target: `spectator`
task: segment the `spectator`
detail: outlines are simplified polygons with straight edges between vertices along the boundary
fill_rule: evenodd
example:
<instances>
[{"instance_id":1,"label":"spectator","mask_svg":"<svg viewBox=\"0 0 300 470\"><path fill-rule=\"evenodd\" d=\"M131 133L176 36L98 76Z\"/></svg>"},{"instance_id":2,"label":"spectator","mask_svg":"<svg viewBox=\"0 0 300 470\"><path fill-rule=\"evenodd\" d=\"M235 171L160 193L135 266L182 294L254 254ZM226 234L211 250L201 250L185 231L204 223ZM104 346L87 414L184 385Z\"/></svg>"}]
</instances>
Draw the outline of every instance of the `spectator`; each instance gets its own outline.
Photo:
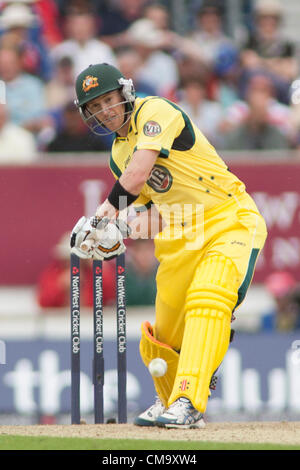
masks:
<instances>
[{"instance_id":1,"label":"spectator","mask_svg":"<svg viewBox=\"0 0 300 470\"><path fill-rule=\"evenodd\" d=\"M224 45L219 50L215 63L214 70L214 78L211 89L211 93L215 100L219 102L224 110L226 110L232 106L237 101L239 101L240 97L238 93L238 86L240 74L241 73L239 57L239 52L233 47L229 45Z\"/></svg>"},{"instance_id":2,"label":"spectator","mask_svg":"<svg viewBox=\"0 0 300 470\"><path fill-rule=\"evenodd\" d=\"M242 64L246 71L258 69L266 70L273 74L277 82L278 95L281 101L288 103L288 92L290 83L297 76L298 66L295 54L295 45L284 37L281 31L281 25L283 21L283 6L276 0L261 0L257 2L254 12L254 29L248 40L244 46L241 56Z\"/></svg>"},{"instance_id":3,"label":"spectator","mask_svg":"<svg viewBox=\"0 0 300 470\"><path fill-rule=\"evenodd\" d=\"M106 9L107 0L55 0L58 6L59 14L64 18L68 13L73 12L80 13L88 11L92 11L96 13L96 8L101 9ZM109 2L112 0L108 0Z\"/></svg>"},{"instance_id":4,"label":"spectator","mask_svg":"<svg viewBox=\"0 0 300 470\"><path fill-rule=\"evenodd\" d=\"M28 74L23 71L22 66L21 56L19 51L13 48L2 48L0 51L0 79L4 81L6 85L6 94L7 106L11 121L15 124L20 126L34 133L37 139L39 145L43 145L44 132L52 131L53 121L47 112L45 98L45 87L43 82L38 78Z\"/></svg>"},{"instance_id":5,"label":"spectator","mask_svg":"<svg viewBox=\"0 0 300 470\"><path fill-rule=\"evenodd\" d=\"M295 279L290 273L283 271L275 272L268 276L265 282L266 289L272 296L274 300L275 306L274 310L265 314L262 319L262 326L263 330L269 330L288 331L295 330L300 328L300 286Z\"/></svg>"},{"instance_id":6,"label":"spectator","mask_svg":"<svg viewBox=\"0 0 300 470\"><path fill-rule=\"evenodd\" d=\"M197 16L197 25L195 30L189 37L197 44L199 52L199 58L202 58L203 62L207 64L213 68L218 56L221 47L227 45L234 46L233 41L223 33L222 20L223 9L220 2L211 0L209 1L204 1L202 6L199 10Z\"/></svg>"},{"instance_id":7,"label":"spectator","mask_svg":"<svg viewBox=\"0 0 300 470\"><path fill-rule=\"evenodd\" d=\"M62 20L57 4L56 0L35 0L33 7L40 21L40 31L41 35L44 40L47 47L52 48L63 40L63 37L61 29L61 24Z\"/></svg>"},{"instance_id":8,"label":"spectator","mask_svg":"<svg viewBox=\"0 0 300 470\"><path fill-rule=\"evenodd\" d=\"M179 76L177 64L174 58L169 54L162 50L165 44L165 33L158 29L152 21L148 19L142 19L133 23L128 30L128 34L133 42L133 46L141 58L142 63L136 76L138 80L140 80L155 88L157 94L167 97L174 92L178 85L179 81Z\"/></svg>"},{"instance_id":9,"label":"spectator","mask_svg":"<svg viewBox=\"0 0 300 470\"><path fill-rule=\"evenodd\" d=\"M47 83L45 88L46 98L46 105L49 110L58 111L62 109L69 101L75 100L74 81L74 70L73 61L68 57L62 57L57 63L54 67L54 73L52 79Z\"/></svg>"},{"instance_id":10,"label":"spectator","mask_svg":"<svg viewBox=\"0 0 300 470\"><path fill-rule=\"evenodd\" d=\"M254 87L250 87L247 97L247 101L245 110L245 114L236 127L225 135L225 142L224 147L228 150L265 150L288 149L290 145L288 137L275 122L275 117L272 113L270 101L270 96L267 90Z\"/></svg>"},{"instance_id":11,"label":"spectator","mask_svg":"<svg viewBox=\"0 0 300 470\"><path fill-rule=\"evenodd\" d=\"M222 125L222 129L225 134L238 126L246 124L248 120L251 110L256 114L258 121L266 120L266 123L273 128L278 130L285 138L284 148L288 145L292 144L295 138L295 129L292 120L292 113L290 108L276 100L275 93L274 83L271 77L265 73L256 73L250 78L247 85L245 101L240 100L235 103L227 110L226 117ZM259 117L259 109L263 113ZM275 138L274 144L279 141ZM262 101L259 103L260 97ZM255 116L252 113L252 118ZM257 113L254 112L256 108Z\"/></svg>"},{"instance_id":12,"label":"spectator","mask_svg":"<svg viewBox=\"0 0 300 470\"><path fill-rule=\"evenodd\" d=\"M143 17L149 19L155 24L158 29L164 31L168 31L170 28L170 17L168 9L163 5L159 3L151 3L147 5L144 7Z\"/></svg>"},{"instance_id":13,"label":"spectator","mask_svg":"<svg viewBox=\"0 0 300 470\"><path fill-rule=\"evenodd\" d=\"M143 16L143 10L147 0L121 0L123 1L109 2L108 6L106 9L102 7L99 11L101 19L99 33L102 40L115 50L132 45L132 41L128 35L128 29L132 23L139 19Z\"/></svg>"},{"instance_id":14,"label":"spectator","mask_svg":"<svg viewBox=\"0 0 300 470\"><path fill-rule=\"evenodd\" d=\"M190 70L195 68L195 62L203 68L204 66L201 62L202 57L199 51L198 45L194 42L177 34L169 29L170 19L168 10L164 5L157 3L150 3L145 5L142 17L131 24L122 36L122 41L118 44L119 48L119 54L122 54L123 50L134 49L136 53L140 56L142 62L138 71L134 73L135 82L146 84L156 91L152 94L159 94L174 100L176 100L176 89L179 83L179 74L188 75ZM160 75L155 72L156 68L160 70Z\"/></svg>"},{"instance_id":15,"label":"spectator","mask_svg":"<svg viewBox=\"0 0 300 470\"><path fill-rule=\"evenodd\" d=\"M180 91L180 85L191 78L189 77L197 77L201 80L205 81L207 86L206 93L210 100L214 98L213 94L215 90L214 81L213 83L211 72L212 72L207 65L191 56L187 54L182 50L179 53L179 57L176 58L179 75L180 78L177 92ZM177 101L178 97L174 99ZM176 50L179 51L179 49Z\"/></svg>"},{"instance_id":16,"label":"spectator","mask_svg":"<svg viewBox=\"0 0 300 470\"><path fill-rule=\"evenodd\" d=\"M136 239L128 248L126 275L126 301L128 306L145 305L154 305L156 293L156 280L157 263L154 254L154 247L153 240L149 239Z\"/></svg>"},{"instance_id":17,"label":"spectator","mask_svg":"<svg viewBox=\"0 0 300 470\"><path fill-rule=\"evenodd\" d=\"M35 140L33 136L30 132L15 124L9 121L9 118L5 104L0 104L0 164L4 164L29 163L34 161L37 156L37 152Z\"/></svg>"},{"instance_id":18,"label":"spectator","mask_svg":"<svg viewBox=\"0 0 300 470\"><path fill-rule=\"evenodd\" d=\"M180 74L183 79L187 78L198 70L200 75L210 75L208 94L212 98L215 90L214 77L216 72L215 67L217 62L220 70L220 55L222 55L222 65L232 61L232 57L237 55L238 52L232 40L223 33L222 26L222 15L223 9L218 2L211 1L204 3L198 12L197 19L197 28L189 35L184 37L171 31L166 29L166 19L163 23L163 16L159 21L163 25L161 29L165 45L176 59Z\"/></svg>"},{"instance_id":19,"label":"spectator","mask_svg":"<svg viewBox=\"0 0 300 470\"><path fill-rule=\"evenodd\" d=\"M70 233L65 233L58 242L53 251L53 258L40 275L37 284L37 299L40 306L45 308L62 307L66 307L69 305L70 287L70 266L69 262L70 256ZM81 305L84 307L89 307L93 305L93 293L92 266L91 261L81 261ZM103 305L109 305L113 304L115 297L115 270L112 263L104 263L103 270Z\"/></svg>"},{"instance_id":20,"label":"spectator","mask_svg":"<svg viewBox=\"0 0 300 470\"><path fill-rule=\"evenodd\" d=\"M216 102L208 100L206 94L206 83L197 77L191 77L185 81L181 89L182 95L178 103L194 122L213 145L217 146L220 142L220 135L219 126L223 118L223 111L221 105Z\"/></svg>"},{"instance_id":21,"label":"spectator","mask_svg":"<svg viewBox=\"0 0 300 470\"><path fill-rule=\"evenodd\" d=\"M41 38L32 38L34 27L39 28L38 18L27 5L15 3L5 7L0 18L0 25L3 32L0 42L0 47L12 47L16 48L20 51L23 70L28 73L35 75L44 80L49 80L52 72L52 66L46 45Z\"/></svg>"},{"instance_id":22,"label":"spectator","mask_svg":"<svg viewBox=\"0 0 300 470\"><path fill-rule=\"evenodd\" d=\"M143 18L150 20L154 25L155 29L159 32L159 48L173 57L176 61L179 76L181 80L187 79L192 75L196 76L198 73L201 77L205 73L207 73L207 67L203 60L198 44L194 41L172 31L170 27L171 20L169 11L164 5L157 3L151 3L145 6ZM176 100L176 93L169 98Z\"/></svg>"},{"instance_id":23,"label":"spectator","mask_svg":"<svg viewBox=\"0 0 300 470\"><path fill-rule=\"evenodd\" d=\"M73 102L69 102L63 109L62 122L62 127L52 141L48 144L47 149L48 152L74 152L95 151L103 151L108 149L107 145L100 137L96 137L88 131L82 120L77 108Z\"/></svg>"},{"instance_id":24,"label":"spectator","mask_svg":"<svg viewBox=\"0 0 300 470\"><path fill-rule=\"evenodd\" d=\"M74 12L70 11L65 18L65 28L67 39L53 48L51 52L53 60L57 62L64 57L68 57L74 62L74 77L78 75L82 69L93 63L104 62L114 65L116 64L116 59L113 50L106 44L102 41L96 38L97 24L95 16L92 12Z\"/></svg>"},{"instance_id":25,"label":"spectator","mask_svg":"<svg viewBox=\"0 0 300 470\"><path fill-rule=\"evenodd\" d=\"M140 56L136 50L128 48L117 54L118 67L121 72L126 78L130 78L133 80L135 88L137 95L141 97L146 96L152 96L156 94L155 88L148 83L138 78L139 70L142 64L142 60Z\"/></svg>"}]
</instances>

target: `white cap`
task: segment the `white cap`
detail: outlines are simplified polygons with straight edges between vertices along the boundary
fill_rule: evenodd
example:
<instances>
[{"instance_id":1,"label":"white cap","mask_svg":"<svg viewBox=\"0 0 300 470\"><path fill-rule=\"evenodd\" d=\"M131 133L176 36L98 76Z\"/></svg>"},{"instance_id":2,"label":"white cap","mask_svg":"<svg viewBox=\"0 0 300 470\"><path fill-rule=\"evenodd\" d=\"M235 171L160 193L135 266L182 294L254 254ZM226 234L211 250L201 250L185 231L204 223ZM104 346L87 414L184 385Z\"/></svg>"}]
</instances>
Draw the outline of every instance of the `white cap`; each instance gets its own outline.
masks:
<instances>
[{"instance_id":1,"label":"white cap","mask_svg":"<svg viewBox=\"0 0 300 470\"><path fill-rule=\"evenodd\" d=\"M32 12L30 8L24 4L11 4L4 8L0 17L0 27L4 29L8 29L14 27L31 27L36 19L37 17Z\"/></svg>"},{"instance_id":2,"label":"white cap","mask_svg":"<svg viewBox=\"0 0 300 470\"><path fill-rule=\"evenodd\" d=\"M137 20L129 27L127 31L131 38L136 42L143 45L150 47L158 47L162 44L163 36L163 32L157 28L153 21L145 18L146 19L141 19Z\"/></svg>"},{"instance_id":3,"label":"white cap","mask_svg":"<svg viewBox=\"0 0 300 470\"><path fill-rule=\"evenodd\" d=\"M267 14L281 16L283 12L283 10L282 3L278 0L257 0L255 4L255 12L258 14L263 14L261 15Z\"/></svg>"}]
</instances>

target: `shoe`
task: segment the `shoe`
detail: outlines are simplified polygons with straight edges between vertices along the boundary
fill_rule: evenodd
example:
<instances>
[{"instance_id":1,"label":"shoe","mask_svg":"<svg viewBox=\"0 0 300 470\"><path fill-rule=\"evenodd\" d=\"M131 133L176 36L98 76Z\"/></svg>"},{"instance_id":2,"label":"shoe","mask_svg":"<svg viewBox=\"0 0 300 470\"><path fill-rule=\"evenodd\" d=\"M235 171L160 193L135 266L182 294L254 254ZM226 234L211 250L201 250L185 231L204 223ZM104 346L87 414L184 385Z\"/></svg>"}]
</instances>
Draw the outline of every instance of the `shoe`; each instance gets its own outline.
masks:
<instances>
[{"instance_id":1,"label":"shoe","mask_svg":"<svg viewBox=\"0 0 300 470\"><path fill-rule=\"evenodd\" d=\"M201 413L195 409L189 399L184 397L181 397L173 403L170 406L165 412L158 417L156 421L156 425L160 427L173 428L187 429L191 429L204 428L205 424L202 413Z\"/></svg>"},{"instance_id":2,"label":"shoe","mask_svg":"<svg viewBox=\"0 0 300 470\"><path fill-rule=\"evenodd\" d=\"M155 426L156 424L156 420L166 409L161 401L159 397L158 396L155 402L155 403L142 413L134 420L134 424L140 426Z\"/></svg>"}]
</instances>

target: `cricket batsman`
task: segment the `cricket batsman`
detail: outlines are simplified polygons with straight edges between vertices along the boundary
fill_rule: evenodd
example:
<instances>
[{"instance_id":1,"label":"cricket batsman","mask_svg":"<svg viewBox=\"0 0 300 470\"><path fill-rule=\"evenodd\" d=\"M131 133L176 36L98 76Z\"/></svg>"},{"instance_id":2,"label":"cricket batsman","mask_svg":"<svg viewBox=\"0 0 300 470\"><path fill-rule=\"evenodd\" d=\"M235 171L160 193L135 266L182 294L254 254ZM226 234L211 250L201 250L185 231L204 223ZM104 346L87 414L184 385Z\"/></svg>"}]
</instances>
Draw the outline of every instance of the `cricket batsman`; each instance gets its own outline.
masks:
<instances>
[{"instance_id":1,"label":"cricket batsman","mask_svg":"<svg viewBox=\"0 0 300 470\"><path fill-rule=\"evenodd\" d=\"M154 236L155 254L158 261L155 325L145 321L141 328L140 354L147 368L154 358L162 358L167 366L164 375L152 377L158 398L152 406L135 419L135 424L143 426L158 426L170 428L200 428L205 425L203 417L210 394L211 381L224 358L230 342L233 313L244 299L252 279L256 262L267 236L266 225L253 200L246 191L245 186L227 167L214 148L182 109L172 102L158 96L136 97L132 80L124 78L118 69L108 64L95 64L82 71L76 79L77 106L84 121L98 135L115 133L110 160L110 168L116 180L107 198L97 209L94 217L87 219L83 217L76 223L71 236L72 251L82 258L109 259L125 251L123 239L127 231L120 222L120 214L134 206L138 215L143 208L145 214L156 208L162 221L162 229ZM84 251L82 243L90 240L90 249Z\"/></svg>"}]
</instances>

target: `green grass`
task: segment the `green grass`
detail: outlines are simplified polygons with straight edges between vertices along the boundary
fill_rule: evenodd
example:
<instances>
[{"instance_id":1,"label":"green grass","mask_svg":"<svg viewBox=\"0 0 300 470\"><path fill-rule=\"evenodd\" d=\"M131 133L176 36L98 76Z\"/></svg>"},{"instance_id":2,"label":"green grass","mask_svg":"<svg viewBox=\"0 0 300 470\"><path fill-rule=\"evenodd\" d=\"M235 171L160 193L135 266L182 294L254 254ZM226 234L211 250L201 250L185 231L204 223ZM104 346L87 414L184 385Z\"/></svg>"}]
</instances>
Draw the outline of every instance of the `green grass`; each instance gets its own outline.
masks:
<instances>
[{"instance_id":1,"label":"green grass","mask_svg":"<svg viewBox=\"0 0 300 470\"><path fill-rule=\"evenodd\" d=\"M124 439L103 439L81 438L65 438L47 437L41 436L37 437L23 436L1 435L0 440L0 450L300 450L300 446L269 444L259 444L249 443L249 444L207 442L191 441L164 441L146 440Z\"/></svg>"}]
</instances>

